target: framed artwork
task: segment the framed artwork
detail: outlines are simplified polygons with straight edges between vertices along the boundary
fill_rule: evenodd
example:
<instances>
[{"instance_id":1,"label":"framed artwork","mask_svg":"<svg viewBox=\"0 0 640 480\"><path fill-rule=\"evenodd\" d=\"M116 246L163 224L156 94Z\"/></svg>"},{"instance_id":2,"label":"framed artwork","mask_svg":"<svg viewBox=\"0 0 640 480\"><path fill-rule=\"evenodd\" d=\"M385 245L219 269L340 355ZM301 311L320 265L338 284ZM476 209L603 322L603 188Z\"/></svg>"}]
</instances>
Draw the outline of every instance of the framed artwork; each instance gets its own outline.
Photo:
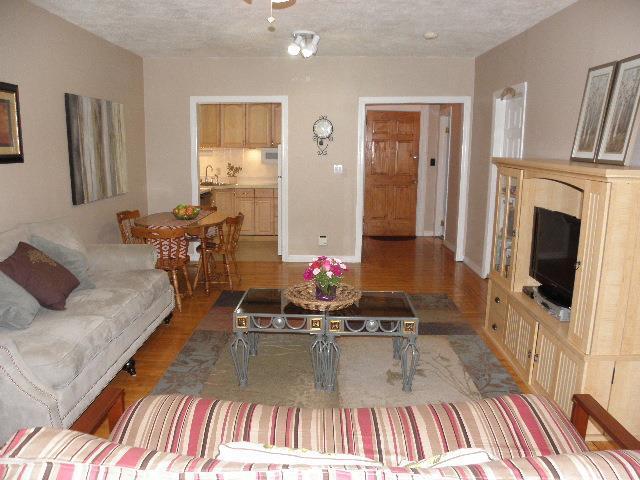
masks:
<instances>
[{"instance_id":1,"label":"framed artwork","mask_svg":"<svg viewBox=\"0 0 640 480\"><path fill-rule=\"evenodd\" d=\"M606 64L590 68L588 72L572 151L571 160L579 161L594 162L604 122L606 110L614 79L616 68L616 61Z\"/></svg>"},{"instance_id":2,"label":"framed artwork","mask_svg":"<svg viewBox=\"0 0 640 480\"><path fill-rule=\"evenodd\" d=\"M66 93L65 100L72 196L73 205L78 205L88 203L122 194L127 192L124 105L110 101Z\"/></svg>"},{"instance_id":3,"label":"framed artwork","mask_svg":"<svg viewBox=\"0 0 640 480\"><path fill-rule=\"evenodd\" d=\"M596 160L599 163L607 163L624 164L625 162L629 145L637 134L637 128L634 128L640 95L640 54L618 62L617 74L613 87L605 119L604 126Z\"/></svg>"},{"instance_id":4,"label":"framed artwork","mask_svg":"<svg viewBox=\"0 0 640 480\"><path fill-rule=\"evenodd\" d=\"M12 84L0 82L0 163L21 163L24 161L20 115L19 102L18 86Z\"/></svg>"}]
</instances>

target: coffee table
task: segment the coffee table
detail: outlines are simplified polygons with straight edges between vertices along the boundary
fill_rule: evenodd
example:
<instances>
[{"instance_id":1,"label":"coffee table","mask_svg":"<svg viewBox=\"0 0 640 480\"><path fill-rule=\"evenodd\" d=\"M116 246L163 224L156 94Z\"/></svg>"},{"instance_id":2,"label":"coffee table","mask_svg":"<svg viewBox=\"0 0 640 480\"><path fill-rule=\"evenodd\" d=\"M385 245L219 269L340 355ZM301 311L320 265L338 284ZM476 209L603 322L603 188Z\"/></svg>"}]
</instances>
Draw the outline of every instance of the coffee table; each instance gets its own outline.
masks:
<instances>
[{"instance_id":1,"label":"coffee table","mask_svg":"<svg viewBox=\"0 0 640 480\"><path fill-rule=\"evenodd\" d=\"M331 312L323 312L306 310L289 302L281 289L251 289L246 291L233 313L233 331L235 337L231 345L231 354L240 386L248 385L248 357L258 355L258 333L293 333L313 335L310 351L316 389L330 391L335 390L340 351L336 337L364 336L391 337L393 342L393 357L401 360L403 379L403 391L410 391L420 354L416 344L418 332L419 319L406 293L389 291L371 292L365 291L357 303L347 308Z\"/></svg>"}]
</instances>

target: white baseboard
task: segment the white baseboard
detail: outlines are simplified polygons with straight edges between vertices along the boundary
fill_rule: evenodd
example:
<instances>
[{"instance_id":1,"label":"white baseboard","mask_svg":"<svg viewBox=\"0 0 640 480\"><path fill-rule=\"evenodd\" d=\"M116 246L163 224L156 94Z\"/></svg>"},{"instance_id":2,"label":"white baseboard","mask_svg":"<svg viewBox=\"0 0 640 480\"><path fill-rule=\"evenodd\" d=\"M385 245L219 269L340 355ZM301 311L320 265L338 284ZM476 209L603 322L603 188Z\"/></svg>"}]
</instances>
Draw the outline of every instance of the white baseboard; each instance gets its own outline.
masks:
<instances>
[{"instance_id":1,"label":"white baseboard","mask_svg":"<svg viewBox=\"0 0 640 480\"><path fill-rule=\"evenodd\" d=\"M443 245L447 248L455 254L456 248L455 244L445 239L443 239Z\"/></svg>"},{"instance_id":2,"label":"white baseboard","mask_svg":"<svg viewBox=\"0 0 640 480\"><path fill-rule=\"evenodd\" d=\"M422 236L427 237L431 237L435 236L435 235L434 231L424 231L422 235Z\"/></svg>"},{"instance_id":3,"label":"white baseboard","mask_svg":"<svg viewBox=\"0 0 640 480\"><path fill-rule=\"evenodd\" d=\"M463 262L481 278L486 278L483 274L481 266L467 257L465 257L463 261Z\"/></svg>"},{"instance_id":4,"label":"white baseboard","mask_svg":"<svg viewBox=\"0 0 640 480\"><path fill-rule=\"evenodd\" d=\"M319 255L288 255L283 257L281 261L294 263L295 262L306 263L314 261ZM360 260L353 255L349 256L333 255L325 255L328 257L338 258L346 263L360 263Z\"/></svg>"}]
</instances>

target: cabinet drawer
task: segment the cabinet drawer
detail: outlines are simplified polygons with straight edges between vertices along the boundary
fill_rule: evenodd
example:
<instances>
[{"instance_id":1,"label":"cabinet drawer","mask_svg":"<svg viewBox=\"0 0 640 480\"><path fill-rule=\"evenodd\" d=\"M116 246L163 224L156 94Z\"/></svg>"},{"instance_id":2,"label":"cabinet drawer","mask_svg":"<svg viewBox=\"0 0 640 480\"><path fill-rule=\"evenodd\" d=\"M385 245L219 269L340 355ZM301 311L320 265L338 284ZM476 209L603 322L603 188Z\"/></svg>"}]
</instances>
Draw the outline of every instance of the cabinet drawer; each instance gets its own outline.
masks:
<instances>
[{"instance_id":1,"label":"cabinet drawer","mask_svg":"<svg viewBox=\"0 0 640 480\"><path fill-rule=\"evenodd\" d=\"M253 198L255 194L254 193L254 189L242 188L238 188L235 190L236 196L236 197L243 198Z\"/></svg>"},{"instance_id":2,"label":"cabinet drawer","mask_svg":"<svg viewBox=\"0 0 640 480\"><path fill-rule=\"evenodd\" d=\"M498 286L496 282L492 281L490 294L488 298L489 308L493 310L504 318L506 318L507 310L507 293L502 287Z\"/></svg>"},{"instance_id":3,"label":"cabinet drawer","mask_svg":"<svg viewBox=\"0 0 640 480\"><path fill-rule=\"evenodd\" d=\"M506 324L506 317L497 312L497 309L490 305L486 322L486 331L495 341L501 345L505 344L504 343Z\"/></svg>"},{"instance_id":4,"label":"cabinet drawer","mask_svg":"<svg viewBox=\"0 0 640 480\"><path fill-rule=\"evenodd\" d=\"M255 191L255 197L260 198L271 198L273 197L274 189L270 188L256 188Z\"/></svg>"}]
</instances>

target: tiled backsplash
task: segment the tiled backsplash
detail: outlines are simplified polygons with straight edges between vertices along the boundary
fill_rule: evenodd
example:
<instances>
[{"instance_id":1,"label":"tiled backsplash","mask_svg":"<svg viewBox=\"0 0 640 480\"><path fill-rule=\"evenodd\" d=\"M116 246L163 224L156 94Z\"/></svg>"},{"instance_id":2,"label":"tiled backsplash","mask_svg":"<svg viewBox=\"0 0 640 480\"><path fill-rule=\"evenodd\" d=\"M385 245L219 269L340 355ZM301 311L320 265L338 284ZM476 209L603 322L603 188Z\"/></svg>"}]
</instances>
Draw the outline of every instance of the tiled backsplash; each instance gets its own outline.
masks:
<instances>
[{"instance_id":1,"label":"tiled backsplash","mask_svg":"<svg viewBox=\"0 0 640 480\"><path fill-rule=\"evenodd\" d=\"M238 175L238 181L240 182L244 179L267 179L271 178L275 180L277 177L277 160L263 160L262 149L219 148L203 151L199 153L200 167L200 177L204 180L206 168L209 164L213 167L209 169L209 178L213 177L216 173L221 181L226 181L227 163L242 167L242 171Z\"/></svg>"}]
</instances>

